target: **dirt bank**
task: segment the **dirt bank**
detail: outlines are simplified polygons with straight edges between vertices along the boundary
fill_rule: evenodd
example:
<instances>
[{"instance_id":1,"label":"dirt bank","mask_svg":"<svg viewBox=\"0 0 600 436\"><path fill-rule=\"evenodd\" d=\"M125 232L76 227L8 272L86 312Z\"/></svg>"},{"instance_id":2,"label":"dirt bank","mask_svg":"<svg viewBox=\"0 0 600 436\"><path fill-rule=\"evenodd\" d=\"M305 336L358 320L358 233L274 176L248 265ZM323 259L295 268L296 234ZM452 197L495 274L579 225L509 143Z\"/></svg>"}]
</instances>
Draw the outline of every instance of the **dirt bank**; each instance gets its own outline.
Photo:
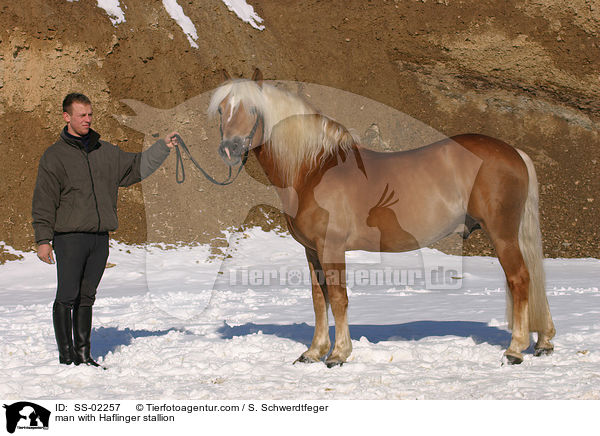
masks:
<instances>
[{"instance_id":1,"label":"dirt bank","mask_svg":"<svg viewBox=\"0 0 600 436\"><path fill-rule=\"evenodd\" d=\"M198 30L198 48L193 48L180 27L169 16L159 1L121 0L127 21L114 26L104 10L89 2L27 0L1 6L0 31L0 153L0 241L22 250L30 249L34 241L29 215L38 159L61 129L60 104L65 94L76 89L86 93L94 100L95 128L106 138L133 152L153 138L112 117L134 113L121 99L133 99L157 109L171 109L216 87L221 82L220 69L248 77L257 65L267 78L324 85L363 96L414 117L446 136L473 131L498 137L528 152L535 161L540 183L542 227L545 254L552 257L600 257L598 240L600 192L598 126L600 112L599 61L600 8L592 0L482 1L427 0L348 2L250 0L267 28L262 32L241 21L218 0L179 2ZM240 214L246 217L249 205L226 201L216 209L221 216L200 213L193 226L167 210L152 211L154 221L168 223L159 233L148 231L145 204L149 193L138 186L121 190L119 210L120 228L113 237L131 243L145 242L150 234L167 242L192 240L204 242L219 236L221 229L234 224ZM275 225L281 220L275 208L251 208L247 222ZM470 238L465 247L468 254L491 254L492 248L481 233ZM208 205L215 197L200 194L201 182L190 181L185 199ZM163 193L170 192L173 175L164 174ZM213 134L206 125L205 138ZM175 168L173 160L165 170Z\"/></svg>"}]
</instances>

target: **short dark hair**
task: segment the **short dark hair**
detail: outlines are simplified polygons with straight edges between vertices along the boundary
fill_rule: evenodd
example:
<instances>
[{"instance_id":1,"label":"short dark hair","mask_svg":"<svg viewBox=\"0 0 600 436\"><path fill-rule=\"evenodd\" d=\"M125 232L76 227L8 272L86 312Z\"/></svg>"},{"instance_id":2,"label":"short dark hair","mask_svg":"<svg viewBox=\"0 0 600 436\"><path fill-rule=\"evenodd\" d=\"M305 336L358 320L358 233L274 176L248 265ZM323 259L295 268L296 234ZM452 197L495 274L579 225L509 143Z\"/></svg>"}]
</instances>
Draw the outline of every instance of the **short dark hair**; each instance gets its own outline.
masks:
<instances>
[{"instance_id":1,"label":"short dark hair","mask_svg":"<svg viewBox=\"0 0 600 436\"><path fill-rule=\"evenodd\" d=\"M70 113L71 107L74 102L86 104L91 104L91 100L85 95L81 93L70 93L64 98L63 103L63 112L67 112Z\"/></svg>"}]
</instances>

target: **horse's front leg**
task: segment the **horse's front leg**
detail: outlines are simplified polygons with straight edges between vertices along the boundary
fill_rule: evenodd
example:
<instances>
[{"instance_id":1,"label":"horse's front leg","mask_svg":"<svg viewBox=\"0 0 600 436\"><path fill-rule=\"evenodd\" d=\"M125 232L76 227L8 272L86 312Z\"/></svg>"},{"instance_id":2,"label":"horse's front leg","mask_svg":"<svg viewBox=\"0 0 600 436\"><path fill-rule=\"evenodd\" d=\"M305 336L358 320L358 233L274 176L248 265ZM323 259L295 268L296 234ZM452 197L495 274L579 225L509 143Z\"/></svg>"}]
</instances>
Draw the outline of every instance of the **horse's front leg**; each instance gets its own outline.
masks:
<instances>
[{"instance_id":1,"label":"horse's front leg","mask_svg":"<svg viewBox=\"0 0 600 436\"><path fill-rule=\"evenodd\" d=\"M348 299L346 288L345 269L345 262L326 263L322 262L323 270L327 287L332 311L335 321L335 340L332 352L325 362L329 368L338 365L342 365L350 355L352 350L351 338L349 331L347 315Z\"/></svg>"},{"instance_id":2,"label":"horse's front leg","mask_svg":"<svg viewBox=\"0 0 600 436\"><path fill-rule=\"evenodd\" d=\"M306 248L306 254L311 275L313 304L315 315L315 329L313 339L310 348L301 355L294 363L298 362L309 363L320 361L329 351L331 345L329 335L328 311L329 307L329 301L327 287L324 278L324 274L316 251Z\"/></svg>"}]
</instances>

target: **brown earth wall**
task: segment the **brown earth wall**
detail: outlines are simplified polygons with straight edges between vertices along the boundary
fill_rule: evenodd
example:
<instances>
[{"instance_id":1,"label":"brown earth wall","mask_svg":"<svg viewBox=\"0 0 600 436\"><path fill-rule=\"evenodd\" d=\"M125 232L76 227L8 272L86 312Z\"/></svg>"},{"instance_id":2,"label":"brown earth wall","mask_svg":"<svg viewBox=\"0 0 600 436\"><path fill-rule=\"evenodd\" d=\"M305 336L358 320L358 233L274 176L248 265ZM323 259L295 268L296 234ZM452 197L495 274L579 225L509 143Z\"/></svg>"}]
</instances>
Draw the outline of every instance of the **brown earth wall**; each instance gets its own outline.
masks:
<instances>
[{"instance_id":1,"label":"brown earth wall","mask_svg":"<svg viewBox=\"0 0 600 436\"><path fill-rule=\"evenodd\" d=\"M407 114L448 136L471 131L495 136L528 152L536 164L540 186L541 223L546 257L599 257L600 153L598 122L600 118L600 6L593 0L463 0L347 1L287 0L281 1L249 0L267 27L262 32L239 20L220 0L178 1L198 29L198 48L192 48L178 25L169 17L160 0L120 0L127 22L113 26L106 13L91 1L78 2L26 0L19 2L3 2L0 11L0 241L21 250L32 250L31 200L39 158L56 137L63 124L60 107L64 94L77 90L90 96L94 103L94 128L110 141L129 151L141 150L145 134L122 124L113 114L133 114L121 99L134 99L154 108L168 109L215 88L221 81L221 68L235 75L249 77L256 66L261 68L266 79L307 82L341 89L379 102ZM128 243L145 243L148 233L145 207L140 185L121 190L119 202L120 228L112 237ZM282 221L275 208L254 208L245 222L274 226ZM484 234L477 232L465 244L465 254L493 254L493 250ZM183 240L176 225L162 233L166 242ZM203 243L219 236L218 228L211 228L194 239ZM12 257L0 248L3 261Z\"/></svg>"}]
</instances>

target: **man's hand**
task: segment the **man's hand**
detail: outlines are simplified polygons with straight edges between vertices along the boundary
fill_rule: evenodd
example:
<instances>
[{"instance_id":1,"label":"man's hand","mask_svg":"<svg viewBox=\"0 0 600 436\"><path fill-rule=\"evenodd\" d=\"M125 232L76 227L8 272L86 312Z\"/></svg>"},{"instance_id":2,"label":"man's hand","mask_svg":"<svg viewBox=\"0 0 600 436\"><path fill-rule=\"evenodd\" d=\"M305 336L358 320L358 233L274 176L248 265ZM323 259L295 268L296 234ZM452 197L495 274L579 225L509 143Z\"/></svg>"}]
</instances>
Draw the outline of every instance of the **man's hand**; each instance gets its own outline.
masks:
<instances>
[{"instance_id":1,"label":"man's hand","mask_svg":"<svg viewBox=\"0 0 600 436\"><path fill-rule=\"evenodd\" d=\"M38 258L44 262L49 264L53 264L55 263L52 246L48 243L38 245L38 249L37 254Z\"/></svg>"},{"instance_id":2,"label":"man's hand","mask_svg":"<svg viewBox=\"0 0 600 436\"><path fill-rule=\"evenodd\" d=\"M168 147L172 149L174 146L179 145L179 143L176 137L178 134L179 136L178 132L175 131L170 133L165 137L165 142L167 146Z\"/></svg>"}]
</instances>

